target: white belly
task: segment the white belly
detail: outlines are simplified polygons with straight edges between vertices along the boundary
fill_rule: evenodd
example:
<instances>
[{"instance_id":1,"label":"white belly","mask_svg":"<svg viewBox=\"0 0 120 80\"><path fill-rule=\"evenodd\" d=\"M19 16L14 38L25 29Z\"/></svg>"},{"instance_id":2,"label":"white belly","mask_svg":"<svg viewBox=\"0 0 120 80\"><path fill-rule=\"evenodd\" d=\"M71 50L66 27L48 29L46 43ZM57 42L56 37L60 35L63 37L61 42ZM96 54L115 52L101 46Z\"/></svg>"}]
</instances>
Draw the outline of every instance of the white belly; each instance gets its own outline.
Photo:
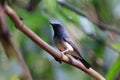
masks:
<instances>
[{"instance_id":1,"label":"white belly","mask_svg":"<svg viewBox=\"0 0 120 80\"><path fill-rule=\"evenodd\" d=\"M73 51L74 50L72 46L68 43L64 41L56 40L55 41L56 47L61 51L66 51L64 50L69 49L69 51Z\"/></svg>"},{"instance_id":2,"label":"white belly","mask_svg":"<svg viewBox=\"0 0 120 80\"><path fill-rule=\"evenodd\" d=\"M65 54L69 54L76 57L77 58L81 57L77 54L80 54L75 52L73 47L67 42L58 40L55 40L55 44L58 49L62 52L68 49L67 53L66 51Z\"/></svg>"}]
</instances>

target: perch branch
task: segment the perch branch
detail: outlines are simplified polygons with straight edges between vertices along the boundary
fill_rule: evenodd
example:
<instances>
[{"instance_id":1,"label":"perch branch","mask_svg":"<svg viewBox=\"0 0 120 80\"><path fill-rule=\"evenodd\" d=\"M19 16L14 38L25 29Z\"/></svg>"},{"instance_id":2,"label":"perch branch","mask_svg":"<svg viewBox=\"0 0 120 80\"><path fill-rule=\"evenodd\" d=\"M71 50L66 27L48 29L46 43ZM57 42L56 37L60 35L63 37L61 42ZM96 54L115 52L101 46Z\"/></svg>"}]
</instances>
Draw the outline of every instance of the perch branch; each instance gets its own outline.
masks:
<instances>
[{"instance_id":1,"label":"perch branch","mask_svg":"<svg viewBox=\"0 0 120 80\"><path fill-rule=\"evenodd\" d=\"M60 59L61 59L61 57L60 53L44 41L33 32L25 25L23 23L19 18L12 8L7 5L6 4L5 9L6 12L13 22L16 28L23 32L25 34L37 44L51 55L55 58ZM67 63L71 65L80 69L90 75L99 80L105 80L104 77L91 68L90 69L86 69L80 62L75 59L71 59L68 57L64 55L63 56L62 61Z\"/></svg>"},{"instance_id":2,"label":"perch branch","mask_svg":"<svg viewBox=\"0 0 120 80\"><path fill-rule=\"evenodd\" d=\"M21 54L16 48L16 47L13 42L9 31L7 27L7 24L5 18L6 15L5 14L4 7L0 5L0 40L4 49L4 50L6 54L9 59L14 59L12 58L18 59L19 63L21 64L23 69L24 69L24 76L27 77L28 80L32 80L31 76L27 67L25 63L23 58L22 58Z\"/></svg>"}]
</instances>

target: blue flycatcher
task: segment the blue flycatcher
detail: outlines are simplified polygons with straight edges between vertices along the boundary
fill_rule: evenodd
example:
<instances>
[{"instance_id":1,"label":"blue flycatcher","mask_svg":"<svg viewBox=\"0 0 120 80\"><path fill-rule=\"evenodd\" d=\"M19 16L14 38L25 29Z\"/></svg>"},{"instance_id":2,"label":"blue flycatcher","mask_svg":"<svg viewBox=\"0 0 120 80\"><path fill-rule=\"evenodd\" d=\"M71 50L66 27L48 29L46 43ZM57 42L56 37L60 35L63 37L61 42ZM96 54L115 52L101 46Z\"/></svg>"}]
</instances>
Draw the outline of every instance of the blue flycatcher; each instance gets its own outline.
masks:
<instances>
[{"instance_id":1,"label":"blue flycatcher","mask_svg":"<svg viewBox=\"0 0 120 80\"><path fill-rule=\"evenodd\" d=\"M77 59L82 62L83 65L88 69L91 67L89 63L83 59L83 58L80 54L80 52L78 48L67 33L63 27L63 26L57 23L49 23L52 25L54 32L53 40L54 40L56 47L62 52L60 53L66 54L70 54L71 55L76 59Z\"/></svg>"}]
</instances>

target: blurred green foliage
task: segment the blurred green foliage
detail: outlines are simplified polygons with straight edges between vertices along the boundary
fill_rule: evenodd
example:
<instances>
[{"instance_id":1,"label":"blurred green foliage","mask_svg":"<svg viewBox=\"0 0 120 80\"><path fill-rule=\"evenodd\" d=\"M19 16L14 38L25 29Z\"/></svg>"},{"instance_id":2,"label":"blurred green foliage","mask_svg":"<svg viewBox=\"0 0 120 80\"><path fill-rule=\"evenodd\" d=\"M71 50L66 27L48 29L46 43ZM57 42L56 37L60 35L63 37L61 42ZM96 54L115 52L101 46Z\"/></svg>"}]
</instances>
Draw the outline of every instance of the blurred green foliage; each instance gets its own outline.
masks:
<instances>
[{"instance_id":1,"label":"blurred green foliage","mask_svg":"<svg viewBox=\"0 0 120 80\"><path fill-rule=\"evenodd\" d=\"M30 6L28 1L35 1L33 0L11 0L10 3L9 3L18 15L19 17L23 19L23 23L39 36L45 41L54 47L54 43L52 39L52 33L53 35L52 29L49 23L50 21L54 20L58 21L63 24L67 31L79 47L82 53L81 53L86 60L92 65L95 70L105 76L107 80L115 80L115 78L120 76L120 75L117 74L120 72L120 65L119 60L120 62L119 52L120 46L119 42L120 40L120 36L110 32L100 30L97 26L97 25L92 24L89 20L84 20L84 16L79 15L75 12L61 5L58 1L54 0L44 0L38 1L40 0L34 0L39 2L39 4L32 4L36 6L35 10L31 11L27 10L28 5ZM92 77L81 71L67 64L62 63L62 64L57 63L56 61L41 48L30 39L24 34L20 31L15 28L11 20L7 16L7 23L12 34L12 37L17 47L21 52L30 70L33 80L86 80L94 80ZM58 0L70 5L74 8L80 11L82 11L94 19L102 21L107 24L112 25L113 29L114 27L118 29L119 29L119 25L120 15L114 15L117 14L120 10L116 11L112 10L114 9L117 10L118 4L118 2L120 6L120 1L118 0L113 1L105 0L107 1L101 0ZM23 79L22 78L22 72L21 67L18 62L14 61L14 59L12 60L8 60L2 48L2 46L0 46L0 80L18 80L19 76L23 80L24 80L24 76Z\"/></svg>"},{"instance_id":2,"label":"blurred green foliage","mask_svg":"<svg viewBox=\"0 0 120 80\"><path fill-rule=\"evenodd\" d=\"M111 70L107 72L109 73L106 75L106 80L112 80L110 79L114 80L114 79L117 75L119 71L118 71L120 68L120 61L119 63L120 59L119 57L110 69Z\"/></svg>"}]
</instances>

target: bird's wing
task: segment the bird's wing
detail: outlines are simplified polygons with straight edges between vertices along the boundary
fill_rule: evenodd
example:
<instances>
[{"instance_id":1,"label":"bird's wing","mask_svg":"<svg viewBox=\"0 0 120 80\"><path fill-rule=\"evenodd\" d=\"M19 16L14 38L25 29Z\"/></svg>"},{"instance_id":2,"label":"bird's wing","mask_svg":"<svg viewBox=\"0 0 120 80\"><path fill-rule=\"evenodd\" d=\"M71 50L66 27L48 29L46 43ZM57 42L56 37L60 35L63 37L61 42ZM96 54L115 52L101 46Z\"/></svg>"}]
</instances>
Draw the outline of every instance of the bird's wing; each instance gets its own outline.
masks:
<instances>
[{"instance_id":1,"label":"bird's wing","mask_svg":"<svg viewBox=\"0 0 120 80\"><path fill-rule=\"evenodd\" d=\"M77 55L81 58L83 57L81 56L78 48L75 44L71 39L69 36L65 36L64 35L63 40L69 43L73 48ZM75 57L75 56L74 55L74 57Z\"/></svg>"},{"instance_id":2,"label":"bird's wing","mask_svg":"<svg viewBox=\"0 0 120 80\"><path fill-rule=\"evenodd\" d=\"M72 56L77 59L78 59L83 63L85 67L89 69L91 66L88 62L84 60L80 54L78 47L76 46L70 37L66 35L66 37L64 34L63 40L69 43L73 48L75 52ZM77 56L76 57L76 55L77 55Z\"/></svg>"}]
</instances>

